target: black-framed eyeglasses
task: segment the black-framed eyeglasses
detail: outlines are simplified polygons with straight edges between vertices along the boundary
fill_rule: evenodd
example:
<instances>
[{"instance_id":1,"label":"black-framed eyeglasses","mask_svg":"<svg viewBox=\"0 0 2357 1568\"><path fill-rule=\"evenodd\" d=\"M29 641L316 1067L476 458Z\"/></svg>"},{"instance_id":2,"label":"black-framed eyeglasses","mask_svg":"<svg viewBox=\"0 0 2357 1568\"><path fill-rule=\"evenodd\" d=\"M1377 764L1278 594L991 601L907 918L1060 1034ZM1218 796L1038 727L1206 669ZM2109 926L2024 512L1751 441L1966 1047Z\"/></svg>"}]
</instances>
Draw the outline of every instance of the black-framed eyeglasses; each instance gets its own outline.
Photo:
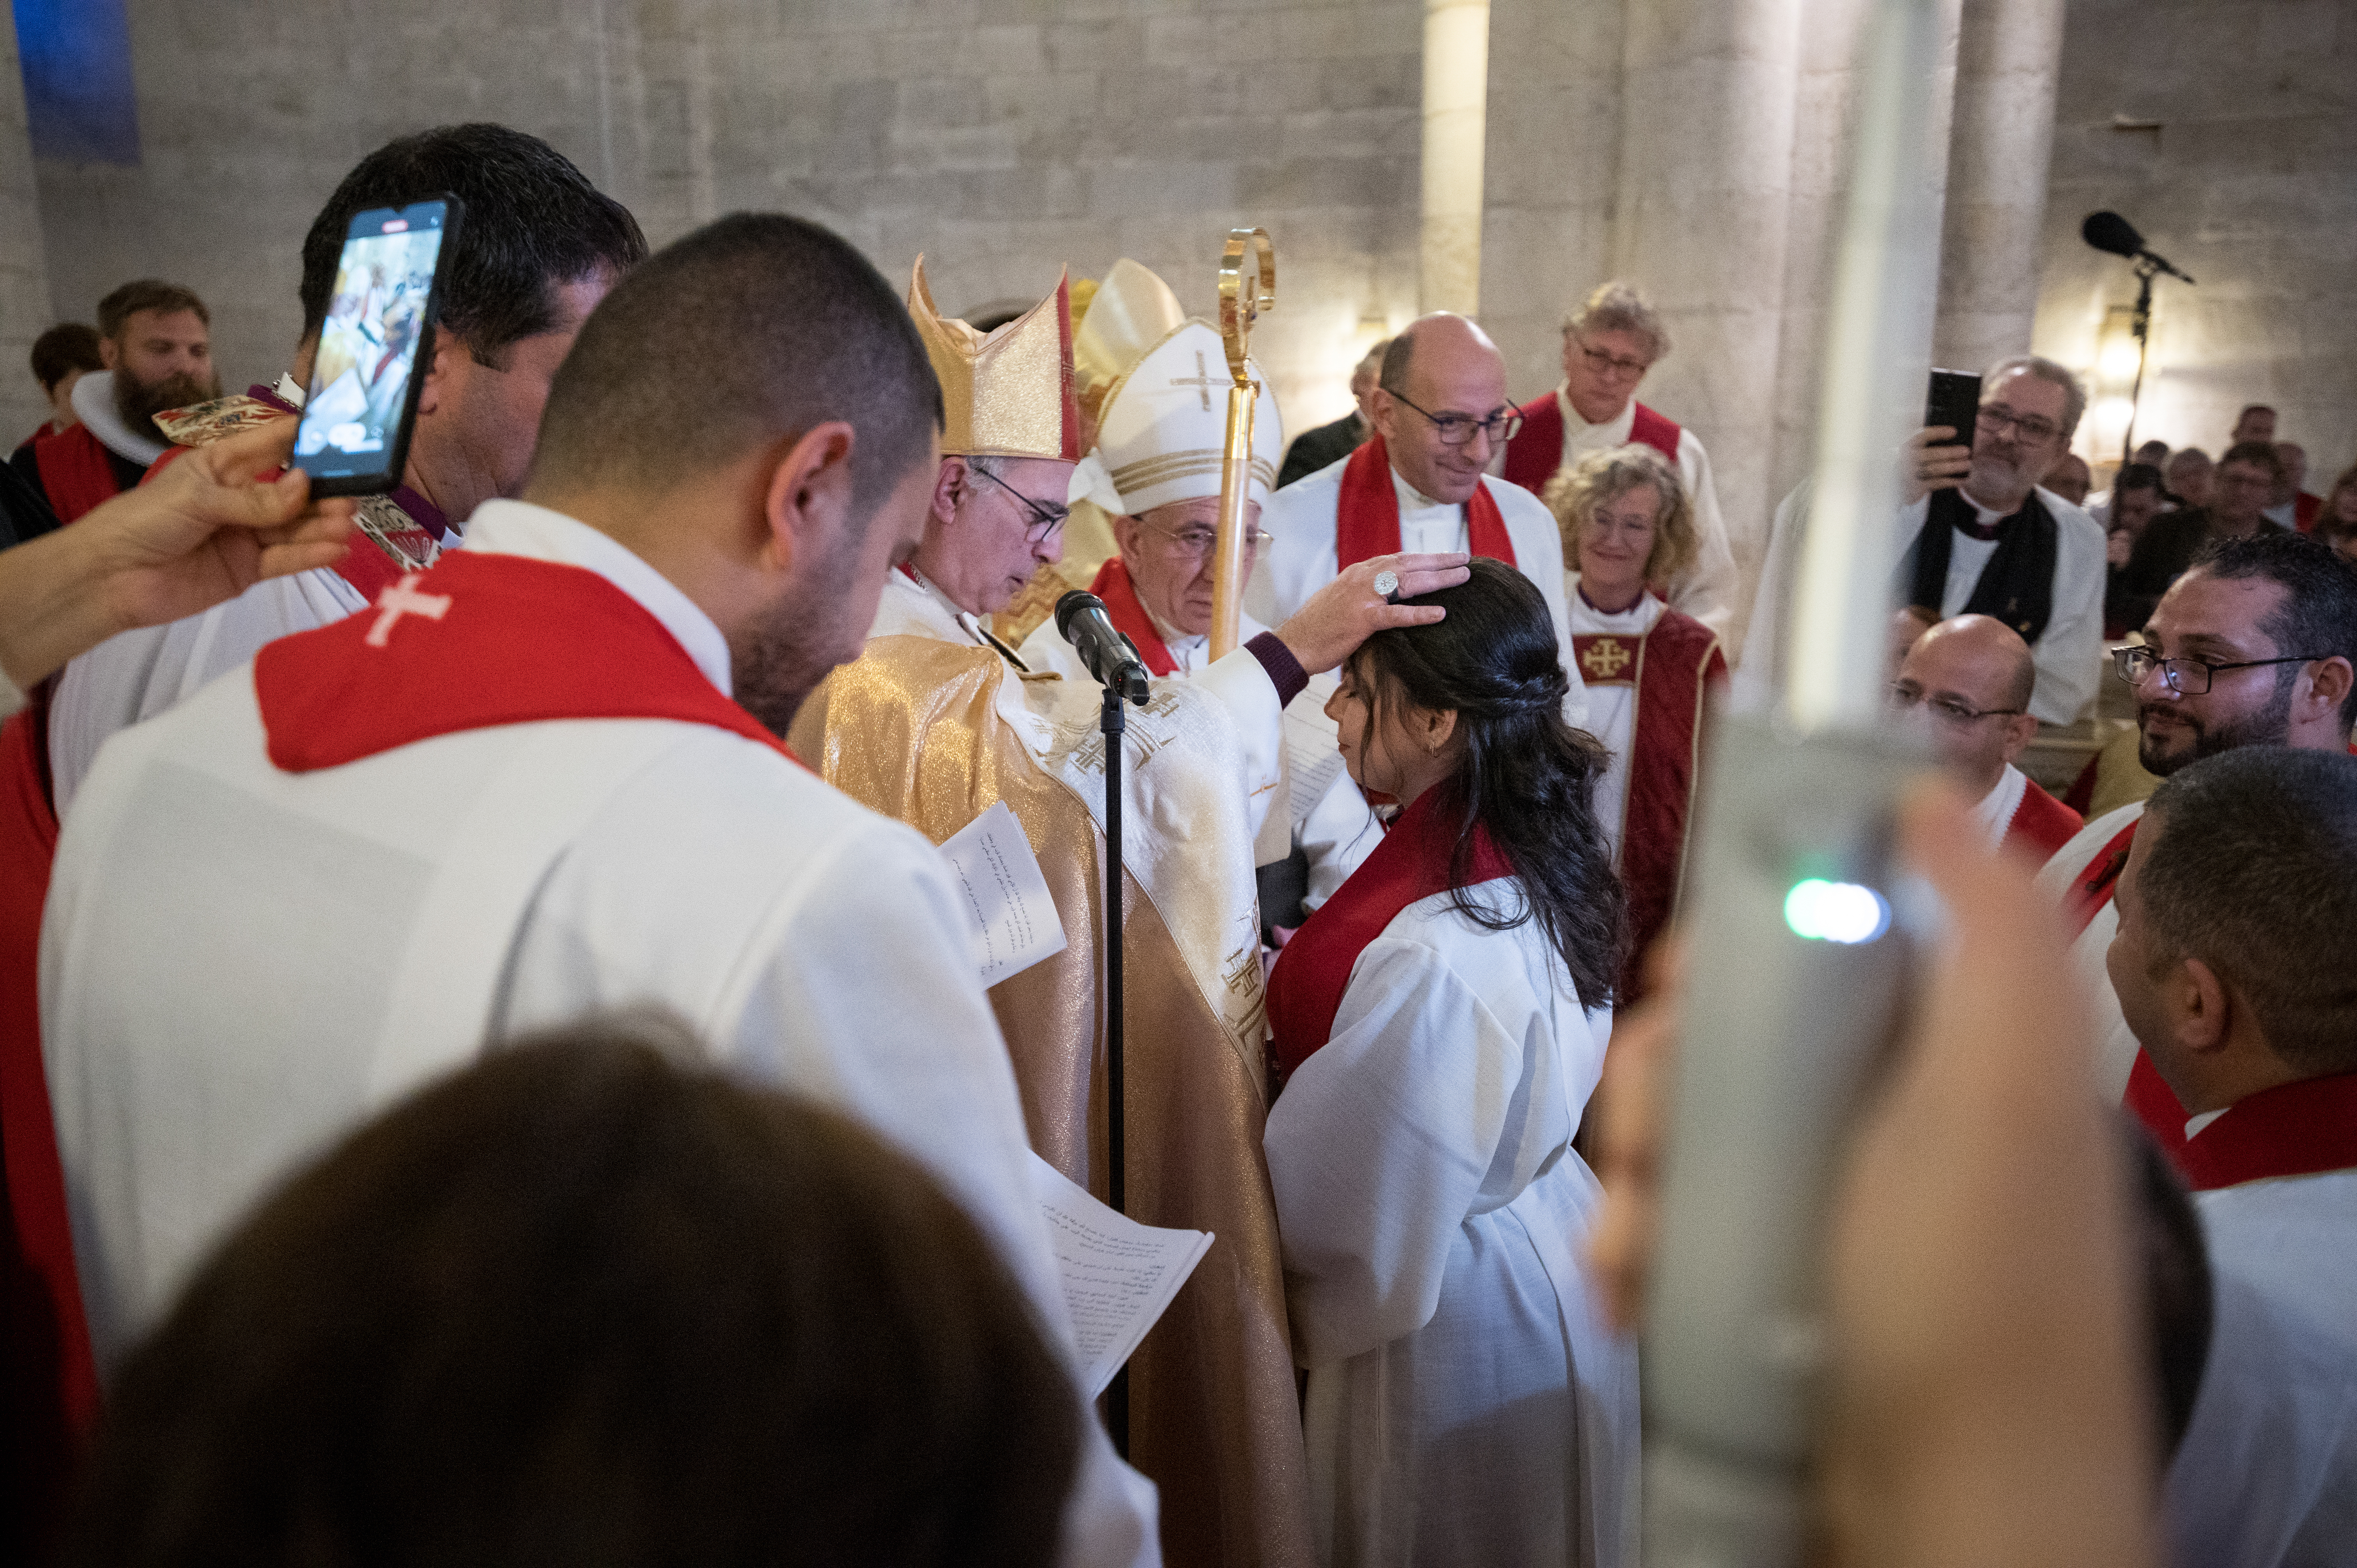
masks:
<instances>
[{"instance_id":1,"label":"black-framed eyeglasses","mask_svg":"<svg viewBox=\"0 0 2357 1568\"><path fill-rule=\"evenodd\" d=\"M2329 655L2286 656L2274 659L2218 663L2191 658L2161 659L2146 647L2133 646L2113 650L2114 667L2119 678L2132 686L2140 685L2149 673L2158 669L2169 690L2179 695L2206 695L2217 672L2290 663L2303 663L2334 656Z\"/></svg>"},{"instance_id":2,"label":"black-framed eyeglasses","mask_svg":"<svg viewBox=\"0 0 2357 1568\"><path fill-rule=\"evenodd\" d=\"M1443 446L1455 446L1469 444L1477 429L1484 434L1493 446L1512 439L1523 426L1524 417L1517 411L1498 412L1480 419L1459 413L1432 413L1395 392L1390 394L1394 401L1419 413L1434 425L1438 439Z\"/></svg>"},{"instance_id":3,"label":"black-framed eyeglasses","mask_svg":"<svg viewBox=\"0 0 2357 1568\"><path fill-rule=\"evenodd\" d=\"M1976 426L1986 428L2013 428L2024 439L2041 444L2058 437L2061 433L2060 425L2040 416L2018 414L2005 404L1991 403L1979 405L1976 415Z\"/></svg>"},{"instance_id":4,"label":"black-framed eyeglasses","mask_svg":"<svg viewBox=\"0 0 2357 1568\"><path fill-rule=\"evenodd\" d=\"M1218 535L1214 530L1200 527L1189 527L1173 530L1139 519L1140 522L1148 530L1167 541L1178 554L1200 562L1215 548ZM1257 528L1247 528L1244 536L1244 551L1249 557L1273 542L1274 535Z\"/></svg>"},{"instance_id":5,"label":"black-framed eyeglasses","mask_svg":"<svg viewBox=\"0 0 2357 1568\"><path fill-rule=\"evenodd\" d=\"M989 479L1020 502L1032 521L1026 528L1027 542L1035 544L1045 543L1064 525L1069 516L1069 508L1053 508L1018 490L987 468L969 464L969 471Z\"/></svg>"},{"instance_id":6,"label":"black-framed eyeglasses","mask_svg":"<svg viewBox=\"0 0 2357 1568\"><path fill-rule=\"evenodd\" d=\"M1592 371L1598 375L1615 374L1642 377L1650 369L1651 360L1620 357L1590 346L1574 334L1584 358Z\"/></svg>"},{"instance_id":7,"label":"black-framed eyeglasses","mask_svg":"<svg viewBox=\"0 0 2357 1568\"><path fill-rule=\"evenodd\" d=\"M2020 708L1974 709L1952 698L1929 696L1921 689L1904 682L1894 682L1887 689L1893 705L1902 711L1910 711L1919 705L1926 706L1937 716L1960 727L1990 716L2020 714L2026 711Z\"/></svg>"}]
</instances>

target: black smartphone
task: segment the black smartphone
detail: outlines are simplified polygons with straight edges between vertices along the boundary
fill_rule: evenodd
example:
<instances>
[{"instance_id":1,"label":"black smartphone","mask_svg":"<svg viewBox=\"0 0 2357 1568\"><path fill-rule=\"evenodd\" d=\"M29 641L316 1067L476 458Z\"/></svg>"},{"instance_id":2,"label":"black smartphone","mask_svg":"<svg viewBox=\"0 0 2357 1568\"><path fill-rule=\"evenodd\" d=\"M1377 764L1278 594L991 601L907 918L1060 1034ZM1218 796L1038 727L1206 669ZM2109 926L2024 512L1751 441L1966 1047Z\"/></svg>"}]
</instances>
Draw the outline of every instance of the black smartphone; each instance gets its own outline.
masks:
<instances>
[{"instance_id":1,"label":"black smartphone","mask_svg":"<svg viewBox=\"0 0 2357 1568\"><path fill-rule=\"evenodd\" d=\"M1970 446L1974 444L1977 409L1981 397L1982 376L1975 374L1935 369L1931 373L1925 425L1951 427L1957 434L1941 444Z\"/></svg>"},{"instance_id":2,"label":"black smartphone","mask_svg":"<svg viewBox=\"0 0 2357 1568\"><path fill-rule=\"evenodd\" d=\"M381 495L400 483L424 378L420 366L429 367L435 321L463 207L447 193L396 209L378 208L356 213L347 231L296 440L294 464L309 474L314 496Z\"/></svg>"}]
</instances>

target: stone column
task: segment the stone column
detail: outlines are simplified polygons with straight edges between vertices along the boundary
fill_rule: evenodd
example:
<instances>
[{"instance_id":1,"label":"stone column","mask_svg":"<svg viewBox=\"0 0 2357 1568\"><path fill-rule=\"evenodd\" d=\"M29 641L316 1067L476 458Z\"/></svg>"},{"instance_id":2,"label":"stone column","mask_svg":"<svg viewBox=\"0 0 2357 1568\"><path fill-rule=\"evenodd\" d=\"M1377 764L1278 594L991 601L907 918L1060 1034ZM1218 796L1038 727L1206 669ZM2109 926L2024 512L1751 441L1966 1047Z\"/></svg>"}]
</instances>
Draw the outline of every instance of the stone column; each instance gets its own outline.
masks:
<instances>
[{"instance_id":1,"label":"stone column","mask_svg":"<svg viewBox=\"0 0 2357 1568\"><path fill-rule=\"evenodd\" d=\"M1422 219L1419 300L1422 311L1447 309L1471 316L1479 311L1490 0L1426 0L1422 119Z\"/></svg>"},{"instance_id":2,"label":"stone column","mask_svg":"<svg viewBox=\"0 0 2357 1568\"><path fill-rule=\"evenodd\" d=\"M2064 0L1978 0L1964 11L1958 44L1953 119L1943 236L1941 291L1934 337L1936 363L1975 371L2003 356L2029 351L2035 309L2065 10Z\"/></svg>"},{"instance_id":3,"label":"stone column","mask_svg":"<svg viewBox=\"0 0 2357 1568\"><path fill-rule=\"evenodd\" d=\"M1779 360L1796 91L1801 52L1801 0L1634 0L1624 7L1622 116L1613 273L1641 288L1661 311L1673 341L1673 351L1646 379L1639 396L1695 431L1710 452L1718 497L1739 566L1749 575L1765 535L1771 499L1767 493Z\"/></svg>"},{"instance_id":4,"label":"stone column","mask_svg":"<svg viewBox=\"0 0 2357 1568\"><path fill-rule=\"evenodd\" d=\"M49 414L27 371L32 340L51 323L53 310L46 269L45 248L13 16L0 16L0 434L13 446Z\"/></svg>"}]
</instances>

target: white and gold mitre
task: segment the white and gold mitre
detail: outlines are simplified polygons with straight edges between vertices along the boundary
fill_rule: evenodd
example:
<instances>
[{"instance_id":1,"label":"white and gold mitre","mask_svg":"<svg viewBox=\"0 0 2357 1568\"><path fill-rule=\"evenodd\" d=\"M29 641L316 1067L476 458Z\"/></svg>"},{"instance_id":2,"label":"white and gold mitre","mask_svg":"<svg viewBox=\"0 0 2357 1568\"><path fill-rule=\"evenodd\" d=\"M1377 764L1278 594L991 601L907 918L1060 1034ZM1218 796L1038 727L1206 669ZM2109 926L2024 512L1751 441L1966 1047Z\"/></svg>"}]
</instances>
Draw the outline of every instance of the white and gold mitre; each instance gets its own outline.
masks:
<instances>
[{"instance_id":1,"label":"white and gold mitre","mask_svg":"<svg viewBox=\"0 0 2357 1568\"><path fill-rule=\"evenodd\" d=\"M1018 318L985 336L964 322L940 316L926 284L921 255L916 263L908 305L941 385L944 404L943 454L1078 460L1082 454L1073 373L1073 346L1066 274L1049 296Z\"/></svg>"},{"instance_id":2,"label":"white and gold mitre","mask_svg":"<svg viewBox=\"0 0 2357 1568\"><path fill-rule=\"evenodd\" d=\"M1182 319L1135 347L1128 362L1105 389L1099 413L1096 456L1120 496L1123 510L1135 516L1170 502L1219 496L1223 465L1228 393L1232 381L1220 332L1201 320ZM1177 304L1167 286L1146 269L1125 260L1110 274L1091 307L1088 325L1094 327L1111 301L1120 313L1108 318L1105 343L1123 334L1135 336ZM1265 501L1274 486L1283 445L1282 423L1273 393L1255 361L1246 360L1248 372L1257 387L1248 499Z\"/></svg>"}]
</instances>

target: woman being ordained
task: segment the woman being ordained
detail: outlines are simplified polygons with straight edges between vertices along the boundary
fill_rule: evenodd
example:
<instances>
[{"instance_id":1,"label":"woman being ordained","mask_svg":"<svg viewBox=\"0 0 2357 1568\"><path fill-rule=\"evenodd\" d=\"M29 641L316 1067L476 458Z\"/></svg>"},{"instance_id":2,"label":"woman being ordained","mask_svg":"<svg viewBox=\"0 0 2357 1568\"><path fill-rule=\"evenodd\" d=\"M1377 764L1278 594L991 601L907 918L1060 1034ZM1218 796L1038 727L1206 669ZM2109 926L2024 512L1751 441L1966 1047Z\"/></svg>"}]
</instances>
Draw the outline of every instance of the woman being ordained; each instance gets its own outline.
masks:
<instances>
[{"instance_id":1,"label":"woman being ordained","mask_svg":"<svg viewBox=\"0 0 2357 1568\"><path fill-rule=\"evenodd\" d=\"M1592 1308L1580 1251L1599 1186L1569 1143L1600 1073L1622 947L1622 897L1592 805L1605 752L1560 716L1567 682L1540 591L1509 565L1476 558L1468 583L1412 602L1444 606L1443 622L1376 633L1351 660L1329 708L1351 778L1403 803L1382 843L1285 946L1269 981L1272 1055L1283 1082L1264 1140L1276 1200L1297 1357L1308 1370L1305 1418L1318 1553L1327 1565L1620 1563L1638 1456L1634 1351L1607 1334Z\"/></svg>"},{"instance_id":2,"label":"woman being ordained","mask_svg":"<svg viewBox=\"0 0 2357 1568\"><path fill-rule=\"evenodd\" d=\"M1727 661L1715 634L1703 623L1668 607L1655 585L1674 580L1693 562L1698 548L1690 506L1676 467L1649 446L1631 445L1590 455L1550 483L1544 498L1562 529L1572 647L1589 695L1588 726L1611 754L1611 764L1597 788L1597 811L1628 896L1631 949L1621 977L1621 1000L1636 999L1643 953L1668 923L1680 892L1708 692L1725 687Z\"/></svg>"}]
</instances>

